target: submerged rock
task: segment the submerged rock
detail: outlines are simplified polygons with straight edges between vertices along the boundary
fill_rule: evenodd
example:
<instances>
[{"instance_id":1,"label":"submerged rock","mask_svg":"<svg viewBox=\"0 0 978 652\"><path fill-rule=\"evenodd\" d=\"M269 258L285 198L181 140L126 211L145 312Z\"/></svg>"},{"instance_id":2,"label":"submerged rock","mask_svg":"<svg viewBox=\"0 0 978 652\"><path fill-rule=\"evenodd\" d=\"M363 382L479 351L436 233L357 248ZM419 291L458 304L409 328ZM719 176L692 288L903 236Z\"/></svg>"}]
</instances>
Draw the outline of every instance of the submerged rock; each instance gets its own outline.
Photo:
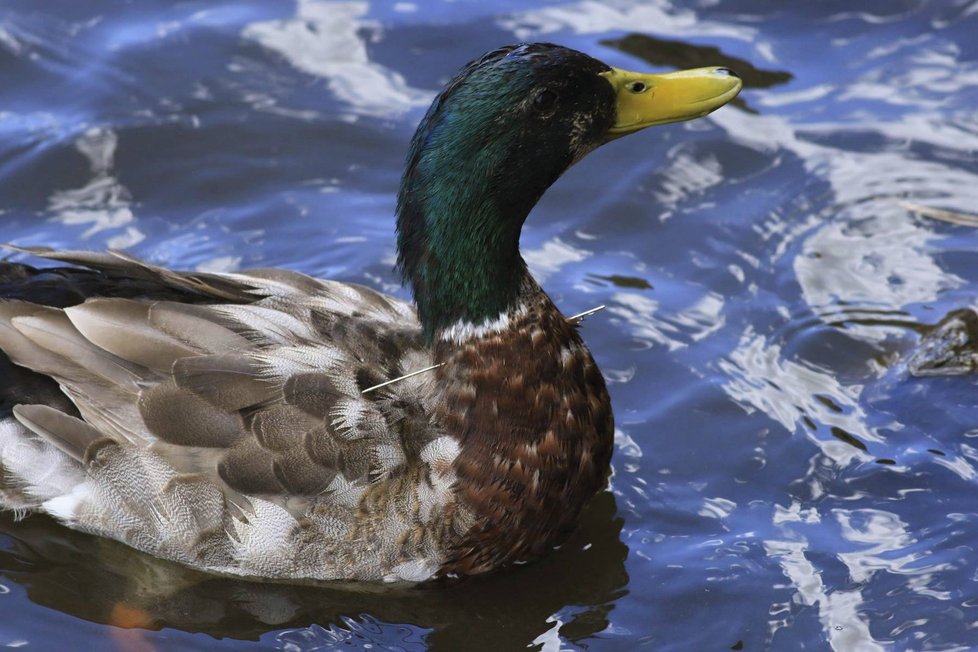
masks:
<instances>
[{"instance_id":1,"label":"submerged rock","mask_svg":"<svg viewBox=\"0 0 978 652\"><path fill-rule=\"evenodd\" d=\"M908 361L908 366L911 374L919 377L961 375L978 371L978 313L971 309L960 309L951 312L922 337L917 348Z\"/></svg>"}]
</instances>

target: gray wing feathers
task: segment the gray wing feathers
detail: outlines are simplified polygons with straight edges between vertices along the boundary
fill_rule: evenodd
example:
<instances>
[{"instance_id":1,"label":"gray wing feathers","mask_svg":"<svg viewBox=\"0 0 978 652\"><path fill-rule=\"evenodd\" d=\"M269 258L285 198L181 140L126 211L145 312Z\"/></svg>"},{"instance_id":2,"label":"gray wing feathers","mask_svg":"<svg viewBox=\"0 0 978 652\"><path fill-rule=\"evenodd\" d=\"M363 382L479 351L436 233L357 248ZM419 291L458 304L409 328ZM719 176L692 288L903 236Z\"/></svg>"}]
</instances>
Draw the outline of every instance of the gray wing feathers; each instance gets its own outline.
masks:
<instances>
[{"instance_id":1,"label":"gray wing feathers","mask_svg":"<svg viewBox=\"0 0 978 652\"><path fill-rule=\"evenodd\" d=\"M18 405L13 408L14 417L31 431L42 436L60 450L78 461L85 461L90 451L99 442L106 439L101 433L84 421L44 405Z\"/></svg>"},{"instance_id":2,"label":"gray wing feathers","mask_svg":"<svg viewBox=\"0 0 978 652\"><path fill-rule=\"evenodd\" d=\"M72 324L84 338L96 346L118 357L140 366L162 372L168 371L175 360L199 353L202 349L188 345L155 326L150 319L150 304L126 299L93 299L63 310Z\"/></svg>"},{"instance_id":3,"label":"gray wing feathers","mask_svg":"<svg viewBox=\"0 0 978 652\"><path fill-rule=\"evenodd\" d=\"M264 378L262 374L263 367L255 357L241 353L220 353L179 359L174 362L171 372L176 385L203 399L215 407L230 411L238 411L249 407L272 402L281 395L275 379Z\"/></svg>"},{"instance_id":4,"label":"gray wing feathers","mask_svg":"<svg viewBox=\"0 0 978 652\"><path fill-rule=\"evenodd\" d=\"M230 302L202 305L120 299L94 299L62 311L19 301L0 302L0 349L15 363L55 378L82 418L42 405L19 405L14 413L22 435L0 422L0 465L28 477L33 460L56 454L62 469L58 481L37 492L45 510L79 528L117 538L146 551L197 566L245 574L289 576L370 576L391 572L398 562L395 554L381 566L357 542L357 505L366 492L398 493L398 500L381 499L370 526L384 536L413 530L412 487L439 487L437 497L414 497L424 503L449 500L449 485L428 485L424 449L442 435L431 419L432 379L419 376L364 396L362 388L432 364L411 307L362 287L322 281L291 272L261 270L232 275L179 275L115 254L37 251L43 257L139 274L216 297L235 297ZM310 556L298 561L296 549Z\"/></svg>"},{"instance_id":5,"label":"gray wing feathers","mask_svg":"<svg viewBox=\"0 0 978 652\"><path fill-rule=\"evenodd\" d=\"M219 323L218 316L212 307L206 306L172 303L157 303L150 307L150 320L157 328L175 338L196 348L214 353L232 353L250 348L248 340L230 328Z\"/></svg>"},{"instance_id":6,"label":"gray wing feathers","mask_svg":"<svg viewBox=\"0 0 978 652\"><path fill-rule=\"evenodd\" d=\"M259 496L283 505L294 495L317 496L327 491L337 474L352 482L371 483L406 462L398 441L399 417L389 419L383 409L388 392L368 401L360 393L362 378L388 378L407 371L400 366L405 350L413 352L412 362L421 347L411 310L366 288L321 281L289 272L256 272L249 278L281 293L247 304L190 305L109 298L94 299L61 311L21 302L0 303L0 348L17 363L54 377L79 409L81 420L42 406L22 406L17 417L26 426L75 458L84 459L87 447L100 438L149 449L181 471L204 474L230 492ZM71 253L50 254L57 259L102 266L135 264L124 256ZM400 400L420 402L409 395Z\"/></svg>"},{"instance_id":7,"label":"gray wing feathers","mask_svg":"<svg viewBox=\"0 0 978 652\"><path fill-rule=\"evenodd\" d=\"M95 375L98 383L107 383L136 390L138 377L130 365L100 349L80 335L62 311L19 301L0 302L0 347L15 363L55 377L61 376L70 382L82 382Z\"/></svg>"}]
</instances>

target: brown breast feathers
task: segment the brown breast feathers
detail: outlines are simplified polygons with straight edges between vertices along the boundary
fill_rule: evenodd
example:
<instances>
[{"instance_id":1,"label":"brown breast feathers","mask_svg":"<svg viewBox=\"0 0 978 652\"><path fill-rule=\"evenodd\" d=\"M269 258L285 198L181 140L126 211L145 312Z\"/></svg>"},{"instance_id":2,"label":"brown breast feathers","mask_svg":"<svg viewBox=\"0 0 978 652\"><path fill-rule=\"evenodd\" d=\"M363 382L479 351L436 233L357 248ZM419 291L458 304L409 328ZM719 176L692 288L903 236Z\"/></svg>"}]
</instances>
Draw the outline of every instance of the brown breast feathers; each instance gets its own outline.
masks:
<instances>
[{"instance_id":1,"label":"brown breast feathers","mask_svg":"<svg viewBox=\"0 0 978 652\"><path fill-rule=\"evenodd\" d=\"M574 524L583 505L606 482L613 443L613 417L603 377L572 324L563 317L545 294L539 292L529 303L529 309L512 317L509 326L499 333L458 343L440 342L435 357L446 364L437 370L446 395L439 418L443 427L460 441L461 449L455 463L458 500L474 516L474 525L453 544L442 573L473 574L487 571L502 564L536 557L564 538Z\"/></svg>"}]
</instances>

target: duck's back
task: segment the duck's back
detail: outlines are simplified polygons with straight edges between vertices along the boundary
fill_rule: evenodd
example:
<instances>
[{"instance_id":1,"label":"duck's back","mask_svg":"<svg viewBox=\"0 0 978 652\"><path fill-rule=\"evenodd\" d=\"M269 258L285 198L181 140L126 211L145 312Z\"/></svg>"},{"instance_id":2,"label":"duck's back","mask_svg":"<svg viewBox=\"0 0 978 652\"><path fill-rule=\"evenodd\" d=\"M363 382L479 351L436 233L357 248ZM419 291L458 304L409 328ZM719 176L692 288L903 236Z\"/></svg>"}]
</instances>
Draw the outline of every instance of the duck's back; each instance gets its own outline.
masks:
<instances>
[{"instance_id":1,"label":"duck's back","mask_svg":"<svg viewBox=\"0 0 978 652\"><path fill-rule=\"evenodd\" d=\"M73 527L120 540L149 553L212 571L275 578L426 580L445 562L445 545L467 527L464 511L454 507L456 441L442 433L431 415L439 398L431 377L419 376L364 395L363 389L431 364L412 307L363 287L323 281L281 270L260 270L235 275L179 274L113 255L47 253L48 257L88 266L41 271L10 264L0 267L0 476L0 507L45 511Z\"/></svg>"}]
</instances>

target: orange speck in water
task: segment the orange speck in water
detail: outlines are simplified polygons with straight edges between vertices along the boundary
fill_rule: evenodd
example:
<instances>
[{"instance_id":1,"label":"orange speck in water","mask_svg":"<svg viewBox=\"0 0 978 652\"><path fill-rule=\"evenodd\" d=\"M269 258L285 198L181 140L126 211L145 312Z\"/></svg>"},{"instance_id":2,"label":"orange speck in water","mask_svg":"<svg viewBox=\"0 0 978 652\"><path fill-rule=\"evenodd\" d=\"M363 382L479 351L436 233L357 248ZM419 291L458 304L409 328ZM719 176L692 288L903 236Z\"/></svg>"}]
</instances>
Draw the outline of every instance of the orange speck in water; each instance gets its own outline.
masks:
<instances>
[{"instance_id":1,"label":"orange speck in water","mask_svg":"<svg viewBox=\"0 0 978 652\"><path fill-rule=\"evenodd\" d=\"M118 649L124 652L154 652L155 648L146 638L142 629L151 628L155 622L147 610L117 602L113 607L109 617L109 624L113 626L110 636L115 643Z\"/></svg>"}]
</instances>

